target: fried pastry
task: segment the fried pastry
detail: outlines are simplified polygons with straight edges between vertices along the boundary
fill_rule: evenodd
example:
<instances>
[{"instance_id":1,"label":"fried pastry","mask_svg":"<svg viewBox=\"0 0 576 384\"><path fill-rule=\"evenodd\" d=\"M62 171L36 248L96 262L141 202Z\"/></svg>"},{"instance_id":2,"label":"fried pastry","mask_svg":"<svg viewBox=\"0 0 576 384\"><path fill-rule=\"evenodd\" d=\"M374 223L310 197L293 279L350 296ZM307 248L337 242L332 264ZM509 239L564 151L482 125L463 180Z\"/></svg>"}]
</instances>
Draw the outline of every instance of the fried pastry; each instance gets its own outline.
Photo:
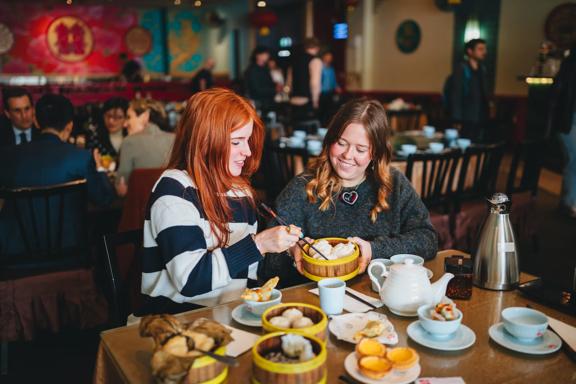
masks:
<instances>
[{"instance_id":1,"label":"fried pastry","mask_svg":"<svg viewBox=\"0 0 576 384\"><path fill-rule=\"evenodd\" d=\"M370 338L378 337L383 333L385 329L385 325L381 321L375 320L371 320L373 321L368 321L365 327L354 335L354 340L358 341L365 337Z\"/></svg>"},{"instance_id":2,"label":"fried pastry","mask_svg":"<svg viewBox=\"0 0 576 384\"><path fill-rule=\"evenodd\" d=\"M247 288L241 296L242 299L247 300L260 302L267 301L270 299L273 290L279 282L279 277L275 277L268 280L262 287L252 288L251 289Z\"/></svg>"}]
</instances>

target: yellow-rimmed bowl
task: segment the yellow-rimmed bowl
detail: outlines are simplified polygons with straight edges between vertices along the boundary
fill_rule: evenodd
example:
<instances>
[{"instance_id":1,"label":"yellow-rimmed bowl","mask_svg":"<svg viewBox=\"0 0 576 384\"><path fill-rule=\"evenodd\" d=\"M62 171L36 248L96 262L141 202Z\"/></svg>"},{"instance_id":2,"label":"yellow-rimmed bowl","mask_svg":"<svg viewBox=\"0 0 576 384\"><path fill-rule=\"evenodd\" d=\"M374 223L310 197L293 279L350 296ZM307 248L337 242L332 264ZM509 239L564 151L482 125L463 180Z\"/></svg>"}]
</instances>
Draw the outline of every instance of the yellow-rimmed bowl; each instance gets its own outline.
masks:
<instances>
[{"instance_id":1,"label":"yellow-rimmed bowl","mask_svg":"<svg viewBox=\"0 0 576 384\"><path fill-rule=\"evenodd\" d=\"M328 320L326 315L320 308L313 305L302 303L282 303L269 308L262 314L262 327L266 333L279 332L288 332L313 336L325 342L327 335L327 328ZM272 325L269 320L273 317L277 316L281 316L283 312L290 308L295 308L301 311L303 315L310 318L314 322L313 326L301 328L282 328Z\"/></svg>"},{"instance_id":2,"label":"yellow-rimmed bowl","mask_svg":"<svg viewBox=\"0 0 576 384\"><path fill-rule=\"evenodd\" d=\"M226 364L219 362L208 356L203 356L195 359L189 370L187 384L218 384L223 382L226 378L228 374L228 368ZM226 354L226 345L215 350L214 353L223 356Z\"/></svg>"},{"instance_id":3,"label":"yellow-rimmed bowl","mask_svg":"<svg viewBox=\"0 0 576 384\"><path fill-rule=\"evenodd\" d=\"M327 383L327 371L326 367L327 353L325 345L323 341L313 336L306 335L302 335L312 343L312 349L317 356L308 361L299 363L279 363L268 360L264 357L267 353L281 350L281 337L287 334L287 332L274 332L261 337L255 344L252 349L253 360L252 379L253 384L279 383L322 384Z\"/></svg>"},{"instance_id":4,"label":"yellow-rimmed bowl","mask_svg":"<svg viewBox=\"0 0 576 384\"><path fill-rule=\"evenodd\" d=\"M338 278L344 281L351 279L357 275L358 271L360 251L358 245L354 243L354 251L351 255L338 259L333 260L315 259L309 255L309 246L305 244L302 260L303 274L308 278L314 281L319 281L325 278ZM349 242L346 238L330 237L315 240L314 244L321 240L326 240L333 246L342 243Z\"/></svg>"}]
</instances>

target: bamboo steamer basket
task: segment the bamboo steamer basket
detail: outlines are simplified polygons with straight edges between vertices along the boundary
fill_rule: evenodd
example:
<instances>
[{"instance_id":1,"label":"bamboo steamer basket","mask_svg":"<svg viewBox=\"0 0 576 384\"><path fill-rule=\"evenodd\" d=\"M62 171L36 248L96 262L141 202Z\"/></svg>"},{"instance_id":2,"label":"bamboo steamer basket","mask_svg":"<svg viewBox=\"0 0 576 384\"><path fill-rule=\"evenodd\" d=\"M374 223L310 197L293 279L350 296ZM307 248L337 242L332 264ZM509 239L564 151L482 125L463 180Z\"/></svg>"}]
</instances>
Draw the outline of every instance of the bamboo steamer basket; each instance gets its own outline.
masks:
<instances>
[{"instance_id":1,"label":"bamboo steamer basket","mask_svg":"<svg viewBox=\"0 0 576 384\"><path fill-rule=\"evenodd\" d=\"M208 356L202 356L195 359L189 370L186 384L220 384L227 378L228 372L228 368L226 364L219 362ZM226 347L224 346L216 349L215 353L224 356L226 352Z\"/></svg>"},{"instance_id":2,"label":"bamboo steamer basket","mask_svg":"<svg viewBox=\"0 0 576 384\"><path fill-rule=\"evenodd\" d=\"M282 303L267 309L262 315L262 326L265 332L265 333L278 332L287 332L313 336L325 342L327 338L327 330L328 320L326 315L320 308L313 305L302 303ZM282 328L272 325L269 320L273 317L277 316L281 316L283 312L290 308L295 308L300 310L304 315L308 317L314 322L313 326L302 328Z\"/></svg>"},{"instance_id":3,"label":"bamboo steamer basket","mask_svg":"<svg viewBox=\"0 0 576 384\"><path fill-rule=\"evenodd\" d=\"M276 351L281 349L281 337L287 332L274 332L261 337L255 344L252 349L253 358L252 379L252 384L325 384L327 381L327 351L323 342L319 339L315 337L307 335L303 335L306 339L310 340L316 357L308 361L299 363L277 363L263 358L269 351Z\"/></svg>"},{"instance_id":4,"label":"bamboo steamer basket","mask_svg":"<svg viewBox=\"0 0 576 384\"><path fill-rule=\"evenodd\" d=\"M335 260L315 259L309 255L309 245L305 245L302 260L303 274L308 278L314 281L319 281L325 278L338 278L344 281L350 280L358 274L359 270L359 259L360 253L358 245L354 243L354 251L351 255ZM348 239L333 237L328 238L317 239L314 244L320 240L326 240L333 246L339 243L348 242Z\"/></svg>"}]
</instances>

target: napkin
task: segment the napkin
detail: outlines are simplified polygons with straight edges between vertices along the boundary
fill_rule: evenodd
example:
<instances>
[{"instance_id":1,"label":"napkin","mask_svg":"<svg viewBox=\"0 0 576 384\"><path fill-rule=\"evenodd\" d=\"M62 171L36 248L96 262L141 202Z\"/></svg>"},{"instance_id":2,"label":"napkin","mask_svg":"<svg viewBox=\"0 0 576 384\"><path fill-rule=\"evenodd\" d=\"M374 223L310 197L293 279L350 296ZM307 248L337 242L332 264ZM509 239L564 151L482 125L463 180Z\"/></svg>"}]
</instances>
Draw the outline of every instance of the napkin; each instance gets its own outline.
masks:
<instances>
[{"instance_id":1,"label":"napkin","mask_svg":"<svg viewBox=\"0 0 576 384\"><path fill-rule=\"evenodd\" d=\"M415 384L465 384L465 381L460 377L451 377L441 378L435 377L432 377L428 378L420 378L416 380Z\"/></svg>"},{"instance_id":2,"label":"napkin","mask_svg":"<svg viewBox=\"0 0 576 384\"><path fill-rule=\"evenodd\" d=\"M548 317L549 325L563 340L567 344L568 344L572 351L576 351L576 327L571 326L563 322L551 317Z\"/></svg>"},{"instance_id":3,"label":"napkin","mask_svg":"<svg viewBox=\"0 0 576 384\"><path fill-rule=\"evenodd\" d=\"M252 348L252 347L261 336L235 328L229 326L225 326L232 331L231 335L234 340L226 347L227 350L226 355L233 357L237 357Z\"/></svg>"},{"instance_id":4,"label":"napkin","mask_svg":"<svg viewBox=\"0 0 576 384\"><path fill-rule=\"evenodd\" d=\"M355 299L349 295L345 295L344 300L344 309L349 312L365 312L375 309ZM366 295L350 288L346 287L346 292L351 292L359 297L372 304L379 308L383 306L382 302L376 298L372 296ZM315 288L308 291L318 296L319 292L318 288Z\"/></svg>"}]
</instances>

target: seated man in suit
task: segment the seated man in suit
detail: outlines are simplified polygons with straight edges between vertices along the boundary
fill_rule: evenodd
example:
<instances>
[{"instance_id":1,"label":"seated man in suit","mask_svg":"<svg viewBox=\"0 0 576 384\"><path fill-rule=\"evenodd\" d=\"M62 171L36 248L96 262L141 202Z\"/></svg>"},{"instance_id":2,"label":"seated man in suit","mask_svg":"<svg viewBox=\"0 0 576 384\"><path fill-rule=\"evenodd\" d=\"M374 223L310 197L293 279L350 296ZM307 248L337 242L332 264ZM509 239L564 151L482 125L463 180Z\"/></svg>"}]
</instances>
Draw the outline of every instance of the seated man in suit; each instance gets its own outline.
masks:
<instances>
[{"instance_id":1,"label":"seated man in suit","mask_svg":"<svg viewBox=\"0 0 576 384\"><path fill-rule=\"evenodd\" d=\"M0 121L0 147L12 145L17 145L29 142L37 138L40 134L38 130L34 127L34 113L32 96L25 88L19 87L4 88L2 94L4 113Z\"/></svg>"},{"instance_id":2,"label":"seated man in suit","mask_svg":"<svg viewBox=\"0 0 576 384\"><path fill-rule=\"evenodd\" d=\"M62 95L46 94L36 103L36 119L41 131L40 137L29 144L5 147L0 152L0 186L10 188L33 186L49 186L81 179L87 179L87 193L90 200L99 205L108 205L114 197L114 190L105 173L97 171L95 159L99 157L97 153L93 156L89 151L75 147L67 142L73 127L74 110L70 101ZM0 255L12 254L24 252L24 243L17 224L16 211L8 200L0 212ZM77 196L70 197L71 201L66 200L64 216L65 248L74 246L77 227L82 225L80 209L74 202ZM46 227L46 214L35 207L34 212L38 218L37 223ZM51 208L51 221L49 225L57 225L57 220L52 220L54 213ZM42 206L39 200L37 206Z\"/></svg>"}]
</instances>

